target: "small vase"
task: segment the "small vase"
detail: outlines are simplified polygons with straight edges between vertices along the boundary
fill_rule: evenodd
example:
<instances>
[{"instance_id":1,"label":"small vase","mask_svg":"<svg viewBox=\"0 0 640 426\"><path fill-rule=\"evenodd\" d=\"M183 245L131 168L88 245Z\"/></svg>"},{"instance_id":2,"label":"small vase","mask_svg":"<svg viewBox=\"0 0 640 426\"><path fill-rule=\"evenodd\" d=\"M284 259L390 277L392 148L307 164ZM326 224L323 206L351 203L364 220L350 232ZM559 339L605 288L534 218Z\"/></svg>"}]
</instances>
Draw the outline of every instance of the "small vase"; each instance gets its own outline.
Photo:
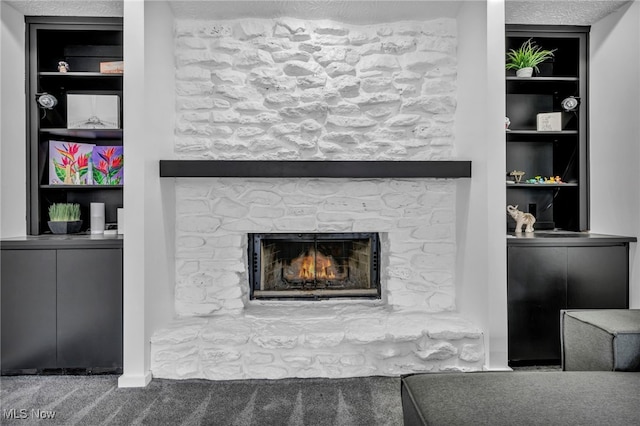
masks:
<instances>
[{"instance_id":1,"label":"small vase","mask_svg":"<svg viewBox=\"0 0 640 426\"><path fill-rule=\"evenodd\" d=\"M51 231L55 234L71 234L79 232L82 225L82 219L77 221L48 221L48 225Z\"/></svg>"},{"instance_id":2,"label":"small vase","mask_svg":"<svg viewBox=\"0 0 640 426\"><path fill-rule=\"evenodd\" d=\"M516 72L516 76L519 77L532 77L533 73L533 68L531 67L526 67L524 68L518 69Z\"/></svg>"}]
</instances>

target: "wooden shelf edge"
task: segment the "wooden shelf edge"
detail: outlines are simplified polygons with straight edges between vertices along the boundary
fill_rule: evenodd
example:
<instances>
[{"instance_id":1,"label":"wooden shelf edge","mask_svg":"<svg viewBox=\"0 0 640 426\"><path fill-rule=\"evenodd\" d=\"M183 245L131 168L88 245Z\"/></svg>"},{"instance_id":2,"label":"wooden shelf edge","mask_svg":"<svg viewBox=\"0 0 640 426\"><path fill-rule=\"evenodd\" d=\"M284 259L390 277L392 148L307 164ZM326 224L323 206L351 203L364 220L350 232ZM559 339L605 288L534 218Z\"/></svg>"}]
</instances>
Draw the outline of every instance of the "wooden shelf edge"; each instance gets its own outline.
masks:
<instances>
[{"instance_id":1,"label":"wooden shelf edge","mask_svg":"<svg viewBox=\"0 0 640 426\"><path fill-rule=\"evenodd\" d=\"M69 72L63 73L54 71L52 72L39 72L38 75L41 76L46 76L67 77L122 77L124 73L111 73L89 72Z\"/></svg>"},{"instance_id":2,"label":"wooden shelf edge","mask_svg":"<svg viewBox=\"0 0 640 426\"><path fill-rule=\"evenodd\" d=\"M530 135L559 135L578 134L578 130L572 130L552 131L548 131L526 130L518 130L510 129L505 131L506 134Z\"/></svg>"},{"instance_id":3,"label":"wooden shelf edge","mask_svg":"<svg viewBox=\"0 0 640 426\"><path fill-rule=\"evenodd\" d=\"M572 187L576 187L580 186L576 183L551 184L546 184L542 183L538 184L534 184L518 183L520 184L512 183L506 183L507 188L553 188Z\"/></svg>"},{"instance_id":4,"label":"wooden shelf edge","mask_svg":"<svg viewBox=\"0 0 640 426\"><path fill-rule=\"evenodd\" d=\"M71 190L85 190L106 189L123 189L125 185L67 185L61 184L57 185L56 184L52 185L42 185L38 186L42 189Z\"/></svg>"},{"instance_id":5,"label":"wooden shelf edge","mask_svg":"<svg viewBox=\"0 0 640 426\"><path fill-rule=\"evenodd\" d=\"M249 177L272 178L282 177L301 178L467 178L471 177L471 161L294 161L227 161L205 160L160 160L160 177L181 177L188 178L211 177Z\"/></svg>"},{"instance_id":6,"label":"wooden shelf edge","mask_svg":"<svg viewBox=\"0 0 640 426\"><path fill-rule=\"evenodd\" d=\"M506 76L506 80L509 81L533 82L575 82L580 81L578 77L567 76L563 77L560 76L556 77L526 77Z\"/></svg>"}]
</instances>

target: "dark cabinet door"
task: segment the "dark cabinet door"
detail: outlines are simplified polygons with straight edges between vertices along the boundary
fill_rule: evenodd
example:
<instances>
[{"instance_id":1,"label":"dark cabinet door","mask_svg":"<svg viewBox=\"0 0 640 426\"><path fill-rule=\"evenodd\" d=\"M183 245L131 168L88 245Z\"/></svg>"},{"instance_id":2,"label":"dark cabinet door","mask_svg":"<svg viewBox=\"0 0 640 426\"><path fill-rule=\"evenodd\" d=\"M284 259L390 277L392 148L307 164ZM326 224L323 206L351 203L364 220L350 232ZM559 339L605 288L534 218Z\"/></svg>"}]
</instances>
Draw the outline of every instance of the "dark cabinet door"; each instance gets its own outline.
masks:
<instances>
[{"instance_id":1,"label":"dark cabinet door","mask_svg":"<svg viewBox=\"0 0 640 426\"><path fill-rule=\"evenodd\" d=\"M56 250L1 250L1 274L0 278L1 288L1 364L2 371L56 368Z\"/></svg>"},{"instance_id":2,"label":"dark cabinet door","mask_svg":"<svg viewBox=\"0 0 640 426\"><path fill-rule=\"evenodd\" d=\"M58 310L57 314L58 330L57 334L58 344L57 352L59 368L101 368L110 369L122 367L122 249L96 249L86 250L66 249L58 251Z\"/></svg>"},{"instance_id":3,"label":"dark cabinet door","mask_svg":"<svg viewBox=\"0 0 640 426\"><path fill-rule=\"evenodd\" d=\"M560 342L559 311L566 306L567 247L508 247L508 355L510 361L553 360L560 360Z\"/></svg>"},{"instance_id":4,"label":"dark cabinet door","mask_svg":"<svg viewBox=\"0 0 640 426\"><path fill-rule=\"evenodd\" d=\"M619 246L587 247L571 247L568 251L567 307L573 309L625 309L629 307L628 290L628 246L621 245Z\"/></svg>"}]
</instances>

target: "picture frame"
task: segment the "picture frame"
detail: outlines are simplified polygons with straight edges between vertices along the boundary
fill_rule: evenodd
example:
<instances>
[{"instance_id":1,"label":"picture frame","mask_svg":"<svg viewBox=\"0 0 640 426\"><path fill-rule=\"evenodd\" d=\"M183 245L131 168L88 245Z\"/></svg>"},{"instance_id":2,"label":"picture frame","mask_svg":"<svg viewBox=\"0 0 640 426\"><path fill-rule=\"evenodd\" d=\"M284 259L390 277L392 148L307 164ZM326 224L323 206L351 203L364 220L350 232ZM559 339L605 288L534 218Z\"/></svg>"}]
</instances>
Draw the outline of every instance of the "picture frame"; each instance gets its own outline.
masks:
<instances>
[{"instance_id":1,"label":"picture frame","mask_svg":"<svg viewBox=\"0 0 640 426\"><path fill-rule=\"evenodd\" d=\"M67 129L120 129L120 96L115 94L75 93L67 93Z\"/></svg>"},{"instance_id":2,"label":"picture frame","mask_svg":"<svg viewBox=\"0 0 640 426\"><path fill-rule=\"evenodd\" d=\"M49 140L49 185L93 185L93 174L91 156L95 145L85 143Z\"/></svg>"},{"instance_id":3,"label":"picture frame","mask_svg":"<svg viewBox=\"0 0 640 426\"><path fill-rule=\"evenodd\" d=\"M97 145L93 147L91 155L92 176L93 184L106 186L115 185L124 185L124 150L123 146L99 146Z\"/></svg>"}]
</instances>

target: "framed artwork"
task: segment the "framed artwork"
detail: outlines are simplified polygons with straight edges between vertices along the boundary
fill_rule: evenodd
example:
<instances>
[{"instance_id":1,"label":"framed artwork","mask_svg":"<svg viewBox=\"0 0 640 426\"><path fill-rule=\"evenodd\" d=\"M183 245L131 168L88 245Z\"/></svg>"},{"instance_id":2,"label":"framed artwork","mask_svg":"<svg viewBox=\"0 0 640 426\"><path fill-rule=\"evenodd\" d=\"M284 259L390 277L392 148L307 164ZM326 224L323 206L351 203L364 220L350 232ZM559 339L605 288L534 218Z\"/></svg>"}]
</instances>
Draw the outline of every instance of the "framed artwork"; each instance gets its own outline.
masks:
<instances>
[{"instance_id":1,"label":"framed artwork","mask_svg":"<svg viewBox=\"0 0 640 426\"><path fill-rule=\"evenodd\" d=\"M123 146L95 146L91 156L93 185L123 185Z\"/></svg>"},{"instance_id":2,"label":"framed artwork","mask_svg":"<svg viewBox=\"0 0 640 426\"><path fill-rule=\"evenodd\" d=\"M67 128L72 129L120 129L120 100L118 95L92 94L67 94Z\"/></svg>"},{"instance_id":3,"label":"framed artwork","mask_svg":"<svg viewBox=\"0 0 640 426\"><path fill-rule=\"evenodd\" d=\"M54 141L49 141L49 185L91 185L93 181L92 176L92 171L91 158L94 144Z\"/></svg>"}]
</instances>

